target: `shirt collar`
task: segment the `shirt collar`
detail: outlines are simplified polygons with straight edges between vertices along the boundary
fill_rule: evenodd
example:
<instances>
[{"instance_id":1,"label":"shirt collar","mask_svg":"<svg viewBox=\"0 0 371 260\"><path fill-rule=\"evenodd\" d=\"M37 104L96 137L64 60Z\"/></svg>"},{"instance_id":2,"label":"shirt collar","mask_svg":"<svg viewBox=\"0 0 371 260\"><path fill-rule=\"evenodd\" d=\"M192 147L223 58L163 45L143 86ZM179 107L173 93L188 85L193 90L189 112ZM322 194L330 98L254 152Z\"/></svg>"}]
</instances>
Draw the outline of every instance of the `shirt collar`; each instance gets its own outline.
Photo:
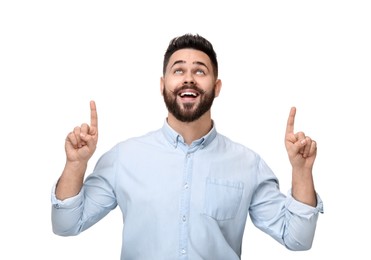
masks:
<instances>
[{"instance_id":1,"label":"shirt collar","mask_svg":"<svg viewBox=\"0 0 371 260\"><path fill-rule=\"evenodd\" d=\"M179 142L183 143L184 145L184 138L171 127L168 123L166 119L165 120L162 129L162 131L165 137L171 145L175 148L177 147ZM213 120L212 122L212 127L210 131L204 136L199 139L194 141L191 145L192 146L201 146L202 149L204 147L211 143L214 138L215 138L217 134L215 124Z\"/></svg>"}]
</instances>

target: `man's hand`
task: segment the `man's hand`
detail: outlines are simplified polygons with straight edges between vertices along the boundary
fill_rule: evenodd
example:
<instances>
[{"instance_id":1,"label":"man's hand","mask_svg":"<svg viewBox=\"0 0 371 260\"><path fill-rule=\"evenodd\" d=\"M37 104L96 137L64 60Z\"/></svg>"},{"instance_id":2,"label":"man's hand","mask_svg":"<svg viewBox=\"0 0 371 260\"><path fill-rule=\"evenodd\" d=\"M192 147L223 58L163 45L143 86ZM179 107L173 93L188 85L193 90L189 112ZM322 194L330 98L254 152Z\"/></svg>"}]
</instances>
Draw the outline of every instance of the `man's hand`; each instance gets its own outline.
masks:
<instances>
[{"instance_id":1,"label":"man's hand","mask_svg":"<svg viewBox=\"0 0 371 260\"><path fill-rule=\"evenodd\" d=\"M65 149L68 162L75 162L86 163L91 158L95 151L98 139L98 119L97 114L96 105L94 101L90 101L90 109L91 113L90 118L90 126L84 122L80 127L75 127L73 131L68 134L65 143Z\"/></svg>"},{"instance_id":2,"label":"man's hand","mask_svg":"<svg viewBox=\"0 0 371 260\"><path fill-rule=\"evenodd\" d=\"M289 158L291 164L293 168L300 169L312 169L316 157L317 151L317 147L316 142L302 132L294 133L294 125L296 112L296 108L292 107L288 118L285 137L285 144L286 148Z\"/></svg>"}]
</instances>

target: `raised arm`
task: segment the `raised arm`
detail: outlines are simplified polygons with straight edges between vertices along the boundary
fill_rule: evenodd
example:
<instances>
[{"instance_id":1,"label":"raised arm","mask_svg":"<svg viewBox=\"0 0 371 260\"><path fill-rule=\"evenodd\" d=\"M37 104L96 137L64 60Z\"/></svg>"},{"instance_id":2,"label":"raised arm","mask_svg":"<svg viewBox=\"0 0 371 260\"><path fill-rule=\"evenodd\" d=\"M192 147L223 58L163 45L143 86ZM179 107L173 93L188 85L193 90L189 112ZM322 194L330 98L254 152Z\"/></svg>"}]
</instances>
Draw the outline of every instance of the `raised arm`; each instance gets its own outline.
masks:
<instances>
[{"instance_id":1,"label":"raised arm","mask_svg":"<svg viewBox=\"0 0 371 260\"><path fill-rule=\"evenodd\" d=\"M312 173L313 166L317 152L317 147L316 142L302 132L294 133L294 125L296 112L296 108L292 107L288 118L285 137L285 144L289 159L292 166L292 195L296 200L315 207L317 203Z\"/></svg>"},{"instance_id":2,"label":"raised arm","mask_svg":"<svg viewBox=\"0 0 371 260\"><path fill-rule=\"evenodd\" d=\"M76 126L67 136L65 141L66 163L60 179L58 181L56 189L56 197L61 200L77 195L80 191L82 187L85 173L87 168L87 165L89 160L95 152L98 139L98 119L95 101L90 101L90 125L84 123L80 126Z\"/></svg>"}]
</instances>

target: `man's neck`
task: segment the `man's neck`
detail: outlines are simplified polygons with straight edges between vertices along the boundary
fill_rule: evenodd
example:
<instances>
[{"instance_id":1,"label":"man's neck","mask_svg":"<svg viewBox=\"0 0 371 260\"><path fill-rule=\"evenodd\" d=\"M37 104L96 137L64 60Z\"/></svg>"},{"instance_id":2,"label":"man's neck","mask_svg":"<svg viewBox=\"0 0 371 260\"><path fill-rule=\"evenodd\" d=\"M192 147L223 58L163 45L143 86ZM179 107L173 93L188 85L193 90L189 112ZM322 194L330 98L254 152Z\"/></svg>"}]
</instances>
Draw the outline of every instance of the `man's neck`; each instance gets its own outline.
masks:
<instances>
[{"instance_id":1,"label":"man's neck","mask_svg":"<svg viewBox=\"0 0 371 260\"><path fill-rule=\"evenodd\" d=\"M169 113L167 120L168 124L177 132L184 138L185 143L189 145L194 141L199 139L205 135L211 130L212 126L212 121L210 116L210 112L206 113L198 119L192 122L182 122L176 119L173 115Z\"/></svg>"}]
</instances>

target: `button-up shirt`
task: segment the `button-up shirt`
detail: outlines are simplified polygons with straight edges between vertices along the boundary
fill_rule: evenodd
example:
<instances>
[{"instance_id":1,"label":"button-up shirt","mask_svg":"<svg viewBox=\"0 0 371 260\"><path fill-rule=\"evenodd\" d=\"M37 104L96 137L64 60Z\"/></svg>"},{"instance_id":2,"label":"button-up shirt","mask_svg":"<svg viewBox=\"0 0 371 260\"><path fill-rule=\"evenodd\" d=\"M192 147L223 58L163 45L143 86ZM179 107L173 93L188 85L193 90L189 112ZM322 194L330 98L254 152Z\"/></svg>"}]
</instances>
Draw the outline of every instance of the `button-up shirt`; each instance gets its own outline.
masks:
<instances>
[{"instance_id":1,"label":"button-up shirt","mask_svg":"<svg viewBox=\"0 0 371 260\"><path fill-rule=\"evenodd\" d=\"M61 201L55 197L55 184L52 193L52 218L53 230L56 234L64 236L76 235L92 226L118 206L123 215L124 227L122 239L121 260L173 260L177 259L204 260L232 260L241 258L242 240L246 221L249 216L254 225L291 250L306 250L311 247L319 213L323 211L321 198L317 195L317 207L312 207L295 200L290 194L286 195L280 191L277 178L260 156L250 149L229 139L216 131L215 124L208 134L188 146L182 137L165 122L162 128L139 137L134 137L119 143L100 157L92 173L87 176L82 189L78 195Z\"/></svg>"}]
</instances>

